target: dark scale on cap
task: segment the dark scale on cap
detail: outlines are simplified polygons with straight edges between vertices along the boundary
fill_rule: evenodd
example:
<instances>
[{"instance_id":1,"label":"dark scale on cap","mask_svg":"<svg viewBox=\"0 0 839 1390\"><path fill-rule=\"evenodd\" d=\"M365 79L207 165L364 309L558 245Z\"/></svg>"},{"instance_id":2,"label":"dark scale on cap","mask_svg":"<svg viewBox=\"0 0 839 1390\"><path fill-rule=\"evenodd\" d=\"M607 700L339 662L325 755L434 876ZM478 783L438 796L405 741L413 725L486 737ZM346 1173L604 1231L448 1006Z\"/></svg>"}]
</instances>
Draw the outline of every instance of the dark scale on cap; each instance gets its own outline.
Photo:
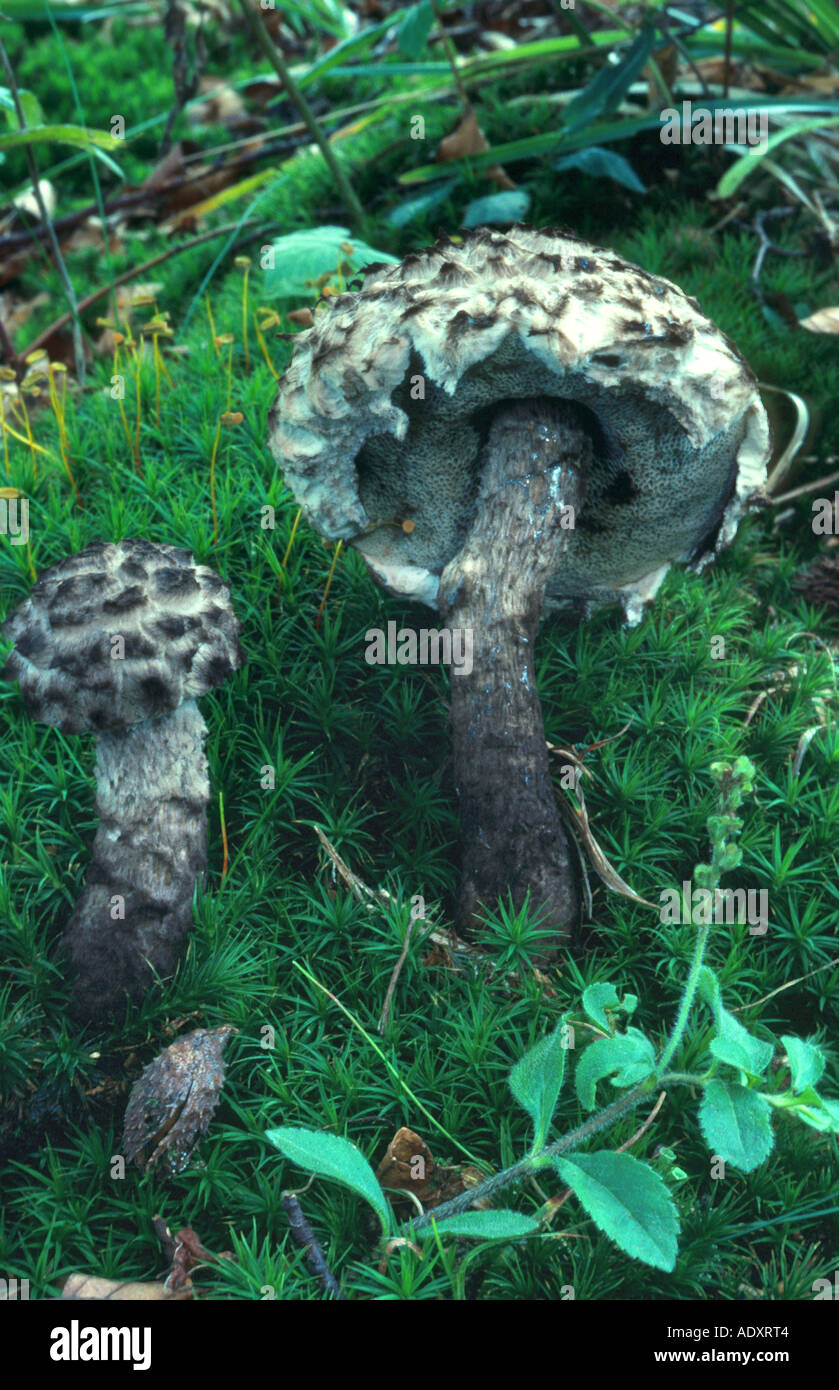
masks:
<instances>
[{"instance_id":1,"label":"dark scale on cap","mask_svg":"<svg viewBox=\"0 0 839 1390\"><path fill-rule=\"evenodd\" d=\"M187 549L127 539L116 544L97 543L47 570L39 579L26 602L5 622L2 635L15 644L2 674L6 680L18 680L26 707L35 718L70 732L123 728L174 709L184 701L203 695L242 665L238 625L224 581L209 568L197 565ZM148 576L142 583L138 571Z\"/></svg>"},{"instance_id":2,"label":"dark scale on cap","mask_svg":"<svg viewBox=\"0 0 839 1390\"><path fill-rule=\"evenodd\" d=\"M140 586L135 584L113 598L105 600L102 607L104 613L121 613L142 605L147 602L146 594ZM123 572L122 565L119 571Z\"/></svg>"},{"instance_id":3,"label":"dark scale on cap","mask_svg":"<svg viewBox=\"0 0 839 1390\"><path fill-rule=\"evenodd\" d=\"M153 572L153 582L155 590L158 594L168 594L172 595L189 593L197 590L197 583L192 573L187 569L175 568L170 565L166 565Z\"/></svg>"}]
</instances>

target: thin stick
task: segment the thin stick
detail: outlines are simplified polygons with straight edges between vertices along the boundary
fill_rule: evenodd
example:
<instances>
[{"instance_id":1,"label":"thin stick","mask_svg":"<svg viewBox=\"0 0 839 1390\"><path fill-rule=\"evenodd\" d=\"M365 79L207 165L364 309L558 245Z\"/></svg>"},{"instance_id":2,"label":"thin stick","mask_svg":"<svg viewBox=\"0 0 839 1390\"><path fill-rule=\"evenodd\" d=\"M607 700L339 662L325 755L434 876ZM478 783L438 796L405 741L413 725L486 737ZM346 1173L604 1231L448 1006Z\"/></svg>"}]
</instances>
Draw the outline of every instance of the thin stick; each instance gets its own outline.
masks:
<instances>
[{"instance_id":1,"label":"thin stick","mask_svg":"<svg viewBox=\"0 0 839 1390\"><path fill-rule=\"evenodd\" d=\"M280 599L286 568L297 528L302 515L302 508L298 508L293 524L287 546L282 561L278 584L278 603Z\"/></svg>"},{"instance_id":2,"label":"thin stick","mask_svg":"<svg viewBox=\"0 0 839 1390\"><path fill-rule=\"evenodd\" d=\"M31 144L27 142L23 147L33 188L33 194L38 207L41 220L46 227L57 271L70 307L70 317L73 322L73 345L77 379L82 386L85 382L85 369L84 352L78 302L63 259L55 231L41 192L37 168ZM4 45L0 39L0 58L15 107L20 128L26 131L27 125L25 114L20 99L16 79Z\"/></svg>"},{"instance_id":3,"label":"thin stick","mask_svg":"<svg viewBox=\"0 0 839 1390\"><path fill-rule=\"evenodd\" d=\"M777 505L794 499L839 480L839 470L826 476L800 486L786 493L773 498L773 505Z\"/></svg>"},{"instance_id":4,"label":"thin stick","mask_svg":"<svg viewBox=\"0 0 839 1390\"><path fill-rule=\"evenodd\" d=\"M343 544L342 540L338 540L331 565L329 571L323 596L317 614L315 624L315 631L318 630L332 582L337 561Z\"/></svg>"},{"instance_id":5,"label":"thin stick","mask_svg":"<svg viewBox=\"0 0 839 1390\"><path fill-rule=\"evenodd\" d=\"M221 418L219 418L212 453L210 467L210 487L211 503L214 527L213 528L213 546L217 546L218 538L218 520L215 491L215 468L221 429Z\"/></svg>"},{"instance_id":6,"label":"thin stick","mask_svg":"<svg viewBox=\"0 0 839 1390\"><path fill-rule=\"evenodd\" d=\"M296 1197L289 1191L283 1191L279 1199L287 1215L293 1240L305 1253L305 1260L311 1272L318 1280L324 1292L331 1295L336 1300L347 1301L336 1278L331 1271L315 1235Z\"/></svg>"},{"instance_id":7,"label":"thin stick","mask_svg":"<svg viewBox=\"0 0 839 1390\"><path fill-rule=\"evenodd\" d=\"M457 56L450 38L443 25L438 7L435 0L431 0L431 6L449 65L451 69L455 87L467 113L472 109L467 93L463 84L457 64Z\"/></svg>"},{"instance_id":8,"label":"thin stick","mask_svg":"<svg viewBox=\"0 0 839 1390\"><path fill-rule=\"evenodd\" d=\"M224 812L223 797L223 792L219 791L219 808L220 822L223 850L223 861L221 873L221 885L223 885L229 868L229 849Z\"/></svg>"},{"instance_id":9,"label":"thin stick","mask_svg":"<svg viewBox=\"0 0 839 1390\"><path fill-rule=\"evenodd\" d=\"M239 6L260 48L280 79L289 98L297 110L309 133L318 146L349 212L357 231L363 234L366 229L366 218L358 198L338 160L331 145L319 125L304 95L298 88L279 49L272 41L258 11L250 6L246 0L239 0Z\"/></svg>"},{"instance_id":10,"label":"thin stick","mask_svg":"<svg viewBox=\"0 0 839 1390\"><path fill-rule=\"evenodd\" d=\"M756 1000L731 1009L732 1014L757 1007L783 992L832 967L839 965L839 955L821 966L776 988L768 994Z\"/></svg>"},{"instance_id":11,"label":"thin stick","mask_svg":"<svg viewBox=\"0 0 839 1390\"><path fill-rule=\"evenodd\" d=\"M393 970L386 994L380 1018L378 1032L383 1035L387 1027L392 1000L409 948L412 934L415 923L419 919L412 917L408 925L401 951Z\"/></svg>"}]
</instances>

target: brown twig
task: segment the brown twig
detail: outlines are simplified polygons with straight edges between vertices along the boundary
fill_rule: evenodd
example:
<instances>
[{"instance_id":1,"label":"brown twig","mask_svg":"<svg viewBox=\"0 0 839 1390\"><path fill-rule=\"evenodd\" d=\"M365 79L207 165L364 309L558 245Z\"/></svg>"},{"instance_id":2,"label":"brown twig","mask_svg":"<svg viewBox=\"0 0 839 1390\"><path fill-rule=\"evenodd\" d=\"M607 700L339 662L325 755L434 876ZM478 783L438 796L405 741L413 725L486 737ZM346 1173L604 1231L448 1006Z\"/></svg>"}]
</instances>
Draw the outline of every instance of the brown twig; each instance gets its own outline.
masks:
<instances>
[{"instance_id":1,"label":"brown twig","mask_svg":"<svg viewBox=\"0 0 839 1390\"><path fill-rule=\"evenodd\" d=\"M469 112L472 108L457 65L457 56L454 47L442 21L436 0L431 0L431 6L439 33L453 77L454 84L464 108L465 113Z\"/></svg>"},{"instance_id":2,"label":"brown twig","mask_svg":"<svg viewBox=\"0 0 839 1390\"><path fill-rule=\"evenodd\" d=\"M295 1195L289 1191L284 1191L279 1198L287 1216L293 1240L304 1251L307 1264L325 1292L338 1301L347 1301L336 1278L331 1271L314 1233Z\"/></svg>"},{"instance_id":3,"label":"brown twig","mask_svg":"<svg viewBox=\"0 0 839 1390\"><path fill-rule=\"evenodd\" d=\"M412 916L407 928L402 948L393 970L390 981L388 985L378 1027L379 1034L384 1035L389 1019L389 1013L394 993L405 961L408 953L414 926L418 919Z\"/></svg>"},{"instance_id":4,"label":"brown twig","mask_svg":"<svg viewBox=\"0 0 839 1390\"><path fill-rule=\"evenodd\" d=\"M782 503L787 502L835 482L839 479L839 470L830 474L807 483L778 496L772 498L772 504L776 506Z\"/></svg>"},{"instance_id":5,"label":"brown twig","mask_svg":"<svg viewBox=\"0 0 839 1390\"><path fill-rule=\"evenodd\" d=\"M47 230L57 271L70 307L68 318L73 324L73 347L77 379L82 386L85 380L85 361L79 309L74 289L70 280L53 225L41 192L37 168L31 145L28 141L23 147L32 184L33 194L38 207L41 220ZM21 132L28 127L20 97L15 76L4 45L0 39L0 59L14 104Z\"/></svg>"},{"instance_id":6,"label":"brown twig","mask_svg":"<svg viewBox=\"0 0 839 1390\"><path fill-rule=\"evenodd\" d=\"M167 118L159 149L160 157L169 152L174 124L185 106L197 93L201 74L206 58L203 37L204 8L199 6L199 22L195 40L195 57L192 71L189 73L186 46L186 10L181 0L166 0L166 10L163 21L164 40L171 45L173 56L173 81L175 100Z\"/></svg>"}]
</instances>

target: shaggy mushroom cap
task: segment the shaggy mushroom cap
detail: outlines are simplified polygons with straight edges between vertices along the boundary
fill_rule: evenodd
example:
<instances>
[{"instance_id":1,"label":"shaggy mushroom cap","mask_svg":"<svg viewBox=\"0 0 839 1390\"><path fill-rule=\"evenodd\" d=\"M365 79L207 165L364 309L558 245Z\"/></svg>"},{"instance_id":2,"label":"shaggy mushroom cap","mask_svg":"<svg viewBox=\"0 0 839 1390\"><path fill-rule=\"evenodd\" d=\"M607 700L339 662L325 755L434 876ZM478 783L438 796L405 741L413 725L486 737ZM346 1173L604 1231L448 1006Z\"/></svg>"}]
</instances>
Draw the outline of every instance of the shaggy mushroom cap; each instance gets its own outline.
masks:
<instances>
[{"instance_id":1,"label":"shaggy mushroom cap","mask_svg":"<svg viewBox=\"0 0 839 1390\"><path fill-rule=\"evenodd\" d=\"M211 569L196 564L188 550L134 539L114 543L96 543L50 568L39 578L26 602L4 623L3 635L15 644L2 673L5 679L18 681L27 710L37 720L69 733L120 729L166 713L222 684L242 663L238 622L231 606L228 586Z\"/></svg>"},{"instance_id":2,"label":"shaggy mushroom cap","mask_svg":"<svg viewBox=\"0 0 839 1390\"><path fill-rule=\"evenodd\" d=\"M731 539L749 498L764 482L770 432L754 377L729 341L679 288L603 250L557 231L515 227L506 234L482 228L459 245L444 241L366 274L361 290L337 294L317 310L313 327L299 335L271 414L270 447L307 518L326 537L349 539L364 556L375 577L391 592L445 608L439 576L463 544L478 496L481 454L493 419L502 406L533 399L572 401L593 445L585 501L557 571L547 584L546 605L586 609L620 600L630 621L636 621L674 560L701 565Z\"/></svg>"}]
</instances>

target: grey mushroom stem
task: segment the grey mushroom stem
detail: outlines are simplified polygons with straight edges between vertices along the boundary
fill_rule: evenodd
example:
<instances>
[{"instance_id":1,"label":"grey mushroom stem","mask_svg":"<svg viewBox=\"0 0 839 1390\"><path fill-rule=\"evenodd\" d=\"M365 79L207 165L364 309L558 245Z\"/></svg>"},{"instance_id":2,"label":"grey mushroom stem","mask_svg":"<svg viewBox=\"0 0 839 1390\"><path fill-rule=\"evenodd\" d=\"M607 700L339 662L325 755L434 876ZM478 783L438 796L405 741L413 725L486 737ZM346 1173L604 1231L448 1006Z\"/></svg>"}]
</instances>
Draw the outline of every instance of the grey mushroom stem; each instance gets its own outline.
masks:
<instances>
[{"instance_id":1,"label":"grey mushroom stem","mask_svg":"<svg viewBox=\"0 0 839 1390\"><path fill-rule=\"evenodd\" d=\"M463 547L442 572L439 604L449 626L472 631L472 672L451 675L451 723L455 779L460 802L463 865L457 917L462 930L474 929L481 914L511 893L514 907L519 910L529 892L531 910L541 915L540 927L551 931L552 939L542 956L576 928L579 916L579 885L574 853L559 814L550 774L541 708L536 686L534 648L547 582L560 565L583 497L592 444L571 404L542 399L504 405L494 418L486 442L474 519Z\"/></svg>"},{"instance_id":2,"label":"grey mushroom stem","mask_svg":"<svg viewBox=\"0 0 839 1390\"><path fill-rule=\"evenodd\" d=\"M84 889L63 932L64 948L78 971L73 994L73 1011L92 1020L106 1015L125 1003L126 992L136 1000L144 995L153 973L165 978L173 973L192 923L194 887L206 870L209 781L204 746L207 727L195 701L190 698L175 710L137 723L126 730L102 732L97 736L96 805L99 821Z\"/></svg>"}]
</instances>

